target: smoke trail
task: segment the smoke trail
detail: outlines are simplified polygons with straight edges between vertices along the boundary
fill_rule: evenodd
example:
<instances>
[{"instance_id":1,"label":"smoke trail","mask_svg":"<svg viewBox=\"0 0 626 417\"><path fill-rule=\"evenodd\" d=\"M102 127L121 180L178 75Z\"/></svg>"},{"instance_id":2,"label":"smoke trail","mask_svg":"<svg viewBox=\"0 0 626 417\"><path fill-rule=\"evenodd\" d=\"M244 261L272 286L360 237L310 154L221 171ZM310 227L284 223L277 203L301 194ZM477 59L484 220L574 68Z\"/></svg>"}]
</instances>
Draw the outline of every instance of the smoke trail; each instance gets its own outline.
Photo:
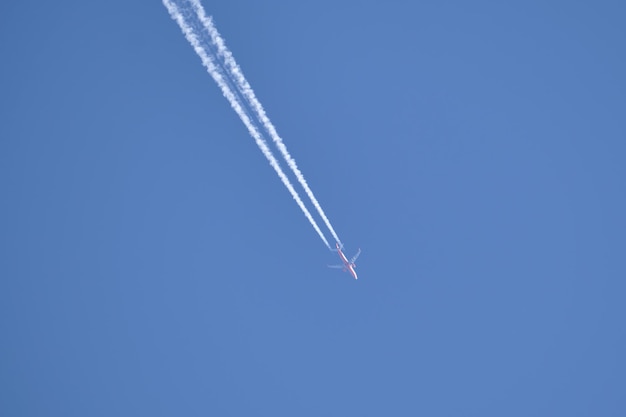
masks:
<instances>
[{"instance_id":1,"label":"smoke trail","mask_svg":"<svg viewBox=\"0 0 626 417\"><path fill-rule=\"evenodd\" d=\"M298 167L295 161L290 154L269 118L250 85L247 81L232 54L226 46L224 41L214 25L211 18L207 16L199 0L188 0L192 5L198 17L211 37L211 41L217 48L218 54L223 57L225 63L240 92L254 111L261 122L278 148L280 152L304 189L316 209L336 241L340 243L340 240L323 210Z\"/></svg>"},{"instance_id":2,"label":"smoke trail","mask_svg":"<svg viewBox=\"0 0 626 417\"><path fill-rule=\"evenodd\" d=\"M315 230L328 248L330 248L329 244L319 227L297 193L270 150L266 142L256 128L225 80L211 57L202 46L191 24L187 22L183 14L176 5L170 0L163 0L163 2L173 20L177 22L186 38L200 58L203 64L220 88L233 109L238 115L246 127L260 149L280 178Z\"/></svg>"}]
</instances>

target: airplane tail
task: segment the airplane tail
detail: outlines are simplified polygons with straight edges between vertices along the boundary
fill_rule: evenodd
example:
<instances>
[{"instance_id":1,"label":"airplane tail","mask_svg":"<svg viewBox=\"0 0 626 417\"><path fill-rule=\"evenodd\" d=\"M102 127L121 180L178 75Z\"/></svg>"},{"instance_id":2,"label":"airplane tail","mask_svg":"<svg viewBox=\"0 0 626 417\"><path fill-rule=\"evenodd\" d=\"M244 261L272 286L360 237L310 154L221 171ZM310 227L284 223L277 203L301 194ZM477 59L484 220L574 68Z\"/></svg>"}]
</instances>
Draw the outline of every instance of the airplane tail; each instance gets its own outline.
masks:
<instances>
[{"instance_id":1,"label":"airplane tail","mask_svg":"<svg viewBox=\"0 0 626 417\"><path fill-rule=\"evenodd\" d=\"M339 250L343 250L344 244L340 242L337 242L335 246L337 247L334 249L331 248L330 250L334 252L338 252Z\"/></svg>"}]
</instances>

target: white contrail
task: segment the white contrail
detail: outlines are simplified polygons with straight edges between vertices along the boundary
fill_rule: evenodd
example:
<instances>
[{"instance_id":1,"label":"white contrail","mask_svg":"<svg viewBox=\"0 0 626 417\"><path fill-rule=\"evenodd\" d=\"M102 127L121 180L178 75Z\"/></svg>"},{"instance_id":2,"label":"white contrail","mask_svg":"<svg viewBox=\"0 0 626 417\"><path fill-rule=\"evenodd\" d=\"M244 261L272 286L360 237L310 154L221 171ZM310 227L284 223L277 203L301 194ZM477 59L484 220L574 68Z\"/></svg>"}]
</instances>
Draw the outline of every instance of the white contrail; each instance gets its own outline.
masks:
<instances>
[{"instance_id":1,"label":"white contrail","mask_svg":"<svg viewBox=\"0 0 626 417\"><path fill-rule=\"evenodd\" d=\"M217 53L222 56L226 65L240 92L254 111L261 122L278 148L280 152L304 189L316 209L336 241L340 243L340 240L330 222L306 181L293 158L290 154L269 118L250 85L243 74L241 69L219 33L213 23L211 17L207 16L199 0L188 0L192 5L198 17L211 37L211 41L217 48Z\"/></svg>"},{"instance_id":2,"label":"white contrail","mask_svg":"<svg viewBox=\"0 0 626 417\"><path fill-rule=\"evenodd\" d=\"M209 73L221 89L223 94L242 121L257 144L288 190L326 246L330 248L329 244L319 227L297 193L269 148L266 142L253 124L251 120L241 105L239 101L224 79L213 61L212 57L206 52L198 38L192 27L187 21L175 3L170 0L163 0L163 2L173 20L177 22L186 38L200 58L203 64Z\"/></svg>"}]
</instances>

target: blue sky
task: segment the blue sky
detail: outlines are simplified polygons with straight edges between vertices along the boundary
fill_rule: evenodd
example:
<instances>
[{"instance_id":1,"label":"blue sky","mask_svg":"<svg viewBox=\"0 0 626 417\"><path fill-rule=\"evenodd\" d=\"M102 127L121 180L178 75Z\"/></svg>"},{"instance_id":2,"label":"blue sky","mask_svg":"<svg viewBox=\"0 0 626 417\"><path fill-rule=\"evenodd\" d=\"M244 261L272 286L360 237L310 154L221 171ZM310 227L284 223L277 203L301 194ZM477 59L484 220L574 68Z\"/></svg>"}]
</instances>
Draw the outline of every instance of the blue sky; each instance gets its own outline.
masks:
<instances>
[{"instance_id":1,"label":"blue sky","mask_svg":"<svg viewBox=\"0 0 626 417\"><path fill-rule=\"evenodd\" d=\"M626 105L625 6L620 2L458 2L254 1L203 2L351 255L360 246L359 280L325 266L339 259L324 247L160 2L10 2L0 5L0 190L2 194L0 233L0 414L14 416L337 415L623 416L626 412L625 309L626 243Z\"/></svg>"}]
</instances>

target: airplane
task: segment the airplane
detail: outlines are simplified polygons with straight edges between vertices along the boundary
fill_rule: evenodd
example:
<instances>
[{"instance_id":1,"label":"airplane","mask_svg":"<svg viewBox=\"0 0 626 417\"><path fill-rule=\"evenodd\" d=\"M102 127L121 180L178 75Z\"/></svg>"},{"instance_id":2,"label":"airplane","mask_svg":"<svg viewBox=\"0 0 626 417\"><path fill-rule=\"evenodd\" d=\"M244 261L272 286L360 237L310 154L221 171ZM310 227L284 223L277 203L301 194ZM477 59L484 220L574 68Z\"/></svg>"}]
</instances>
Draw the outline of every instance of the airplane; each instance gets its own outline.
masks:
<instances>
[{"instance_id":1,"label":"airplane","mask_svg":"<svg viewBox=\"0 0 626 417\"><path fill-rule=\"evenodd\" d=\"M336 249L344 265L328 265L328 267L333 268L338 268L342 269L347 272L350 272L354 279L358 279L357 275L355 271L356 266L355 261L360 256L361 250L359 249L355 256L348 260L342 251L343 245L336 243Z\"/></svg>"}]
</instances>

